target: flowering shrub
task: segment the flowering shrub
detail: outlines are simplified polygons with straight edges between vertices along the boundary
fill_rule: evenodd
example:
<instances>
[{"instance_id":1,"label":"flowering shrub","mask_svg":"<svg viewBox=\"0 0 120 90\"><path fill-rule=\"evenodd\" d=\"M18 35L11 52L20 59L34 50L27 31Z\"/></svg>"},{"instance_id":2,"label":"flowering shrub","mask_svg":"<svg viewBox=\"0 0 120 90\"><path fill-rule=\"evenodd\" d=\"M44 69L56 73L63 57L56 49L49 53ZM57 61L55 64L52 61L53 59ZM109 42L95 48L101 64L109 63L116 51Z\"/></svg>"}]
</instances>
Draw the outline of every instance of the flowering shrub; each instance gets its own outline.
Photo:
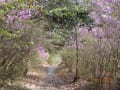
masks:
<instances>
[{"instance_id":1,"label":"flowering shrub","mask_svg":"<svg viewBox=\"0 0 120 90\"><path fill-rule=\"evenodd\" d=\"M102 26L102 30L103 28L102 32L104 33L104 37L109 38L109 37L113 38L112 35L113 37L113 33L115 33L117 29L117 32L120 26L119 16L118 18L119 14L116 14L120 11L118 10L119 6L119 2L120 2L119 0L118 1L114 0L105 0L97 1L99 0L95 0L92 2L94 7L93 6L94 11L92 12L90 16L94 19L96 24L101 24ZM99 30L98 31L99 33Z\"/></svg>"},{"instance_id":2,"label":"flowering shrub","mask_svg":"<svg viewBox=\"0 0 120 90\"><path fill-rule=\"evenodd\" d=\"M89 38L85 38L85 41L83 44L84 47L80 49L85 50L78 56L81 58L79 62L80 62L79 67L81 67L80 74L85 73L81 71L86 71L85 66L89 67L87 70L89 69L92 73L90 74L94 77L96 77L103 78L107 76L105 75L113 75L113 77L117 77L118 69L118 67L120 63L120 56L119 58L120 50L120 15L119 16L120 8L120 1L118 0L94 0L92 1L93 9L92 7L93 11L92 11L89 16L94 19L94 23L93 23L95 26L89 30L89 27L88 29L84 29L84 28L80 30L82 36L87 35ZM92 46L89 44L92 42L88 42L86 39L91 40L89 39L95 40ZM88 34L84 34L87 33L91 34L89 37ZM100 84L105 83L101 81ZM87 75L91 72L89 72L85 75ZM90 63L91 65L89 68ZM88 58L88 59L85 58L89 57ZM83 60L83 61L81 60L82 58ZM82 38L84 37L80 37ZM94 50L95 48L95 52ZM89 43L86 43L87 42ZM88 49L90 50L87 50ZM91 53L88 53L89 52Z\"/></svg>"},{"instance_id":3,"label":"flowering shrub","mask_svg":"<svg viewBox=\"0 0 120 90\"><path fill-rule=\"evenodd\" d=\"M25 72L27 67L28 57L29 57L31 48L38 37L36 34L38 33L37 31L33 30L33 26L35 26L36 25L31 22L30 24L30 20L32 16L31 8L29 6L26 2L26 0L20 0L16 1L17 0L9 2L5 1L0 1L0 25L1 23L0 30L0 65L0 79L4 81L5 80L13 80L19 77L23 76L24 72L24 70ZM23 7L24 4L24 9ZM37 30L39 31L38 28Z\"/></svg>"}]
</instances>

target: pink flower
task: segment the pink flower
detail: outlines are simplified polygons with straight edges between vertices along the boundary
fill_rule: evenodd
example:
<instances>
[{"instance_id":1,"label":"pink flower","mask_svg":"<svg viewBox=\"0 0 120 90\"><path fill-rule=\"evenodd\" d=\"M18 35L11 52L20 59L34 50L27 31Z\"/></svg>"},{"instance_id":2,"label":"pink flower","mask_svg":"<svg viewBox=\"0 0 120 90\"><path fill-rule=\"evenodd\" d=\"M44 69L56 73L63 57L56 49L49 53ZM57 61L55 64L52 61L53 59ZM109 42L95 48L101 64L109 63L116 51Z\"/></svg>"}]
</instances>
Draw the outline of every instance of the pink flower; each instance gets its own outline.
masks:
<instances>
[{"instance_id":1,"label":"pink flower","mask_svg":"<svg viewBox=\"0 0 120 90\"><path fill-rule=\"evenodd\" d=\"M94 19L96 24L102 24L100 23L104 20L103 19L99 14L98 16L96 12L92 12L89 16L93 19Z\"/></svg>"},{"instance_id":2,"label":"pink flower","mask_svg":"<svg viewBox=\"0 0 120 90\"><path fill-rule=\"evenodd\" d=\"M96 27L92 29L92 33L94 37L95 36L97 38L103 38L104 37L104 33L102 29L103 28Z\"/></svg>"},{"instance_id":3,"label":"pink flower","mask_svg":"<svg viewBox=\"0 0 120 90\"><path fill-rule=\"evenodd\" d=\"M10 23L14 23L15 19L15 16L12 16L8 15L8 22Z\"/></svg>"},{"instance_id":4,"label":"pink flower","mask_svg":"<svg viewBox=\"0 0 120 90\"><path fill-rule=\"evenodd\" d=\"M0 3L4 3L6 1L4 0L0 0Z\"/></svg>"},{"instance_id":5,"label":"pink flower","mask_svg":"<svg viewBox=\"0 0 120 90\"><path fill-rule=\"evenodd\" d=\"M107 2L111 4L120 5L120 0L104 0Z\"/></svg>"},{"instance_id":6,"label":"pink flower","mask_svg":"<svg viewBox=\"0 0 120 90\"><path fill-rule=\"evenodd\" d=\"M22 19L27 20L25 19L30 19L31 15L31 10L29 9L25 9L27 10L23 10L21 11L17 14L19 18L20 17Z\"/></svg>"}]
</instances>

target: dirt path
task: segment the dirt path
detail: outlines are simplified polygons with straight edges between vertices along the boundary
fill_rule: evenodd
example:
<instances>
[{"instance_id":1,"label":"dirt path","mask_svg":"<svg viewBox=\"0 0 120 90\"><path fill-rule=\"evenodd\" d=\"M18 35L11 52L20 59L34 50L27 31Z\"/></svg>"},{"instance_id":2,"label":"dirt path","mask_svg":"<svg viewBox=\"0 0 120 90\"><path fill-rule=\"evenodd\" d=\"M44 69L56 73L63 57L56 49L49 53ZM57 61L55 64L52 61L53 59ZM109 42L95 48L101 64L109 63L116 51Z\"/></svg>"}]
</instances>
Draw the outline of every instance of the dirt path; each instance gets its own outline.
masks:
<instances>
[{"instance_id":1,"label":"dirt path","mask_svg":"<svg viewBox=\"0 0 120 90\"><path fill-rule=\"evenodd\" d=\"M83 90L85 89L80 89L80 87L81 85L87 83L83 81L82 81L74 83L75 84L71 83L70 83L72 79L72 77L75 75L71 74L68 73L62 76L58 76L56 71L59 69L57 69L58 67L56 66L43 66L43 69L45 73L45 76L40 76L42 77L33 75L30 76L30 75L27 77L26 78L21 85L23 87L28 89L26 90Z\"/></svg>"},{"instance_id":2,"label":"dirt path","mask_svg":"<svg viewBox=\"0 0 120 90\"><path fill-rule=\"evenodd\" d=\"M58 87L62 84L62 80L61 79L57 77L56 72L57 67L55 66L50 66L52 67L48 67L47 72L47 79L48 83L57 88L60 88Z\"/></svg>"},{"instance_id":3,"label":"dirt path","mask_svg":"<svg viewBox=\"0 0 120 90\"><path fill-rule=\"evenodd\" d=\"M55 66L49 66L45 69L46 75L44 78L40 77L41 78L37 77L35 78L31 76L31 80L24 83L23 84L24 87L29 89L30 90L66 90L68 89L63 89L60 87L62 83L62 79L61 81L60 78L57 77L56 72L57 67ZM30 77L29 78L30 80Z\"/></svg>"}]
</instances>

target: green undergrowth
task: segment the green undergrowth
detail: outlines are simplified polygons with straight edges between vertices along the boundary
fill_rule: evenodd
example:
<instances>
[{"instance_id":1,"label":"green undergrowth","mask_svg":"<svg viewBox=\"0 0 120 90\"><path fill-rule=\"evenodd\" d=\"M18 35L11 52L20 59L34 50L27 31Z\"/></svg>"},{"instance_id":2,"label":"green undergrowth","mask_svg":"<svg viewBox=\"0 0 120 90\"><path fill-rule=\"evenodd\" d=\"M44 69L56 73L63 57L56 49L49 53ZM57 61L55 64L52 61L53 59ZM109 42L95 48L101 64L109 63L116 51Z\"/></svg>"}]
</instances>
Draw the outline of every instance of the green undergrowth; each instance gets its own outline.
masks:
<instances>
[{"instance_id":1,"label":"green undergrowth","mask_svg":"<svg viewBox=\"0 0 120 90\"><path fill-rule=\"evenodd\" d=\"M40 56L36 51L32 56L31 54L31 59L28 66L28 73L31 72L29 73L34 72L38 75L41 75L43 72L41 68L41 66L44 62L45 61L44 58L40 57Z\"/></svg>"},{"instance_id":2,"label":"green undergrowth","mask_svg":"<svg viewBox=\"0 0 120 90\"><path fill-rule=\"evenodd\" d=\"M0 87L0 90L30 90L24 87L22 87L18 85L5 85L7 86Z\"/></svg>"},{"instance_id":3,"label":"green undergrowth","mask_svg":"<svg viewBox=\"0 0 120 90\"><path fill-rule=\"evenodd\" d=\"M53 65L58 65L60 63L61 59L61 58L60 54L54 54L56 53L50 55L48 60L48 64Z\"/></svg>"}]
</instances>

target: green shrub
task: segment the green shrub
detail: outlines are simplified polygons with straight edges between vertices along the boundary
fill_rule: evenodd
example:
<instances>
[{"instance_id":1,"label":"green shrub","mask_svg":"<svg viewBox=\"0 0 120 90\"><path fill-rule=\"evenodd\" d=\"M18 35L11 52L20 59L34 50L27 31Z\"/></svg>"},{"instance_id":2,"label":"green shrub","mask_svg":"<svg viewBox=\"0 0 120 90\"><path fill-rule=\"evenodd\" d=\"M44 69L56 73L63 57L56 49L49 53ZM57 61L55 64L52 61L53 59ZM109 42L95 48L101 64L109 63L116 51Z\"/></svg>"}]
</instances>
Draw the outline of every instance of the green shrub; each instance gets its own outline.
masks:
<instances>
[{"instance_id":1,"label":"green shrub","mask_svg":"<svg viewBox=\"0 0 120 90\"><path fill-rule=\"evenodd\" d=\"M23 76L25 71L27 68L27 64L25 63L21 60L21 61L14 63L12 63L8 68L7 65L3 67L0 68L0 79L4 81L5 80L14 80L18 79L18 78Z\"/></svg>"},{"instance_id":2,"label":"green shrub","mask_svg":"<svg viewBox=\"0 0 120 90\"><path fill-rule=\"evenodd\" d=\"M76 55L76 50L72 48L64 48L62 52L61 53L62 60L64 64L68 67L70 72L72 71L73 67L74 65L75 67Z\"/></svg>"},{"instance_id":3,"label":"green shrub","mask_svg":"<svg viewBox=\"0 0 120 90\"><path fill-rule=\"evenodd\" d=\"M55 65L59 64L59 63L61 60L61 56L58 54L54 53L50 55L48 60L46 61L51 65Z\"/></svg>"}]
</instances>

